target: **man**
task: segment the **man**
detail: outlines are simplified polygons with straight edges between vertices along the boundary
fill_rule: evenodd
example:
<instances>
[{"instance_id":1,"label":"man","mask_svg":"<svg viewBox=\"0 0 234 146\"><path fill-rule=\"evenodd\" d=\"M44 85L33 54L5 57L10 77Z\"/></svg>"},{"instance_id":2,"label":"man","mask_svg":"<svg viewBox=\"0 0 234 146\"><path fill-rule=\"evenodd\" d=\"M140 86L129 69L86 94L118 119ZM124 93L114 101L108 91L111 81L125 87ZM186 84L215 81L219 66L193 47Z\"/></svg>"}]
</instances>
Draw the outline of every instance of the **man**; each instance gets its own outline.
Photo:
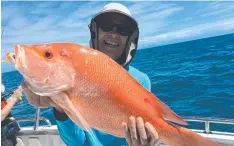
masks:
<instances>
[{"instance_id":1,"label":"man","mask_svg":"<svg viewBox=\"0 0 234 146\"><path fill-rule=\"evenodd\" d=\"M91 34L90 46L94 49L98 50L104 53L110 57L125 68L133 77L147 89L150 91L151 87L150 81L147 75L134 68L129 65L136 52L139 34L139 31L137 23L131 16L130 11L124 6L120 4L116 3L110 3L104 7L102 11L95 16L91 21L89 26ZM156 131L153 126L149 123L144 124L143 118L138 117L136 120L135 117L130 117L128 124L123 122L123 129L125 132L126 139L124 138L119 138L97 130L93 130L100 143L105 146L119 146L126 145L135 146L148 145L153 146L157 142L158 136ZM29 102L34 105L43 107L54 106L54 114L58 127L59 132L61 137L65 143L69 146L84 145L94 145L88 133L84 132L83 130L72 122L63 111L61 108L56 105L47 97L41 97L34 94L27 88L22 84L27 95Z\"/></svg>"}]
</instances>

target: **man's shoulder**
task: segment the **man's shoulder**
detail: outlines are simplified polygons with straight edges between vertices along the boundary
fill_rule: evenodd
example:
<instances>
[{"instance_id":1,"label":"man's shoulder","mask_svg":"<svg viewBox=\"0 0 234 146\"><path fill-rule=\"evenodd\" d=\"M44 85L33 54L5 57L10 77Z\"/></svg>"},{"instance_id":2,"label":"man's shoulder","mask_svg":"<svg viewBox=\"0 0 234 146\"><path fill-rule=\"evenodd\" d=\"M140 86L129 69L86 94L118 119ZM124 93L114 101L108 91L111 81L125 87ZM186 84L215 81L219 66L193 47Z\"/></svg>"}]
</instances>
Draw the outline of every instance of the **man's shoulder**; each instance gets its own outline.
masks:
<instances>
[{"instance_id":1,"label":"man's shoulder","mask_svg":"<svg viewBox=\"0 0 234 146\"><path fill-rule=\"evenodd\" d=\"M142 85L147 89L150 91L151 89L151 83L150 79L147 74L131 66L129 66L129 71L128 69L129 74L130 74Z\"/></svg>"},{"instance_id":2,"label":"man's shoulder","mask_svg":"<svg viewBox=\"0 0 234 146\"><path fill-rule=\"evenodd\" d=\"M140 77L141 78L148 78L147 74L135 68L136 67L129 66L129 70L128 71L131 75Z\"/></svg>"}]
</instances>

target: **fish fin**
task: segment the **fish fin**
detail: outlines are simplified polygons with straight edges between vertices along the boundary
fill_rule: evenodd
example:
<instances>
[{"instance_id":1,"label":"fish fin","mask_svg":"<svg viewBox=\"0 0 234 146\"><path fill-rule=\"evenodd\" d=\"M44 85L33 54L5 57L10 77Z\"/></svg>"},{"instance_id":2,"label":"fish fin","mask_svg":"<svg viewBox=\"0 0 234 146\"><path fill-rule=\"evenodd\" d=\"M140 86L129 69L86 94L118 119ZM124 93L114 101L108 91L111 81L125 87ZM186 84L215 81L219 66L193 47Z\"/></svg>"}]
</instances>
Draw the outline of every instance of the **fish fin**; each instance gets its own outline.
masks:
<instances>
[{"instance_id":1,"label":"fish fin","mask_svg":"<svg viewBox=\"0 0 234 146\"><path fill-rule=\"evenodd\" d=\"M100 145L100 143L96 136L89 125L86 121L84 117L78 109L74 107L67 94L65 93L61 93L52 97L51 98L55 103L61 107L73 122L77 124L77 125L88 133L92 139L94 143Z\"/></svg>"},{"instance_id":2,"label":"fish fin","mask_svg":"<svg viewBox=\"0 0 234 146\"><path fill-rule=\"evenodd\" d=\"M168 106L161 102L163 106L164 118L167 120L178 123L178 124L187 125L189 124L178 115L168 107Z\"/></svg>"},{"instance_id":3,"label":"fish fin","mask_svg":"<svg viewBox=\"0 0 234 146\"><path fill-rule=\"evenodd\" d=\"M129 74L129 78L133 78L131 79L135 80L135 84L139 86L141 86L140 89L144 88L144 95L146 95L142 97L144 97L144 100L147 105L148 102L151 106L155 107L156 110L161 107L161 109L163 112L163 118L170 121L175 122L179 124L186 125L187 125L189 124L185 121L173 111L166 105L156 97L153 93L149 91L141 84L128 73Z\"/></svg>"},{"instance_id":4,"label":"fish fin","mask_svg":"<svg viewBox=\"0 0 234 146\"><path fill-rule=\"evenodd\" d=\"M72 113L76 115L76 117L70 115L72 114L66 110L65 111L65 112L71 119L73 121L79 125L83 130L87 132L89 137L90 137L91 141L91 142L89 141L90 143L94 143L95 145L99 145L101 146L98 139L93 131L89 125L86 121L82 114L79 112L80 111L74 108L75 109Z\"/></svg>"},{"instance_id":5,"label":"fish fin","mask_svg":"<svg viewBox=\"0 0 234 146\"><path fill-rule=\"evenodd\" d=\"M163 144L173 146L222 146L216 143L212 140L197 133L189 129L172 124L163 119L158 119L156 123L152 123L156 129L160 129L158 133L159 135L159 142L160 140Z\"/></svg>"},{"instance_id":6,"label":"fish fin","mask_svg":"<svg viewBox=\"0 0 234 146\"><path fill-rule=\"evenodd\" d=\"M151 103L152 106L155 107L161 107L161 109L163 112L163 117L166 121L167 120L180 124L184 125L188 125L189 124L185 121L178 115L173 111L165 104L161 101L152 93L148 91L147 91L149 95L149 98L145 99L146 100Z\"/></svg>"}]
</instances>

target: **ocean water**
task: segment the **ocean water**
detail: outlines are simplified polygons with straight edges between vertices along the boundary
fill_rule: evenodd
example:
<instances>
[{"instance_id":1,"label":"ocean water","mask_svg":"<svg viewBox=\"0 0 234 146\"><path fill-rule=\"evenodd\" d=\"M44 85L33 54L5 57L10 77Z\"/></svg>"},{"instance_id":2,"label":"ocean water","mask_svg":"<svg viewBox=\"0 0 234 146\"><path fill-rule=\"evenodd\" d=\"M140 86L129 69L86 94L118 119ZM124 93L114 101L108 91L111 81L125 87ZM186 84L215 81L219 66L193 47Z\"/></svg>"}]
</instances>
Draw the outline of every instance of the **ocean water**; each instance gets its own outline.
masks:
<instances>
[{"instance_id":1,"label":"ocean water","mask_svg":"<svg viewBox=\"0 0 234 146\"><path fill-rule=\"evenodd\" d=\"M152 91L159 99L165 103L178 114L182 116L208 117L234 119L234 34L225 35L181 43L157 47L139 50L131 65L146 73L150 77L152 84ZM16 118L29 117L34 117L35 113L35 107L31 106L24 97L23 103L15 105L12 112ZM22 80L22 76L17 72L2 73L2 80L6 87L6 93L17 87ZM223 131L234 132L234 125L222 125L212 124L210 129ZM41 115L51 120L52 124L56 124L52 112L51 108L41 109ZM204 128L203 124L190 123L189 128L197 128L202 129ZM21 126L30 125L34 123L25 123Z\"/></svg>"}]
</instances>

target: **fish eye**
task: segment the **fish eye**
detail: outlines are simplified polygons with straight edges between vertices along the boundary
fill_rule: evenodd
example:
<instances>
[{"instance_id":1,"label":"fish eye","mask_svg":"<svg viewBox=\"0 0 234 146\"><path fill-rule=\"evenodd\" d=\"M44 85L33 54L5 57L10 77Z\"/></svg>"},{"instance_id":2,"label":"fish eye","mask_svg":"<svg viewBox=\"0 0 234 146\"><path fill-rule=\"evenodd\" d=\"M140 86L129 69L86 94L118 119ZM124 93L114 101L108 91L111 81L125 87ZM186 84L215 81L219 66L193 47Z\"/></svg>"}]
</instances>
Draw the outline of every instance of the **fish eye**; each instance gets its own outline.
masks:
<instances>
[{"instance_id":1,"label":"fish eye","mask_svg":"<svg viewBox=\"0 0 234 146\"><path fill-rule=\"evenodd\" d=\"M45 57L49 59L52 58L52 53L48 51L46 51L44 55Z\"/></svg>"}]
</instances>

